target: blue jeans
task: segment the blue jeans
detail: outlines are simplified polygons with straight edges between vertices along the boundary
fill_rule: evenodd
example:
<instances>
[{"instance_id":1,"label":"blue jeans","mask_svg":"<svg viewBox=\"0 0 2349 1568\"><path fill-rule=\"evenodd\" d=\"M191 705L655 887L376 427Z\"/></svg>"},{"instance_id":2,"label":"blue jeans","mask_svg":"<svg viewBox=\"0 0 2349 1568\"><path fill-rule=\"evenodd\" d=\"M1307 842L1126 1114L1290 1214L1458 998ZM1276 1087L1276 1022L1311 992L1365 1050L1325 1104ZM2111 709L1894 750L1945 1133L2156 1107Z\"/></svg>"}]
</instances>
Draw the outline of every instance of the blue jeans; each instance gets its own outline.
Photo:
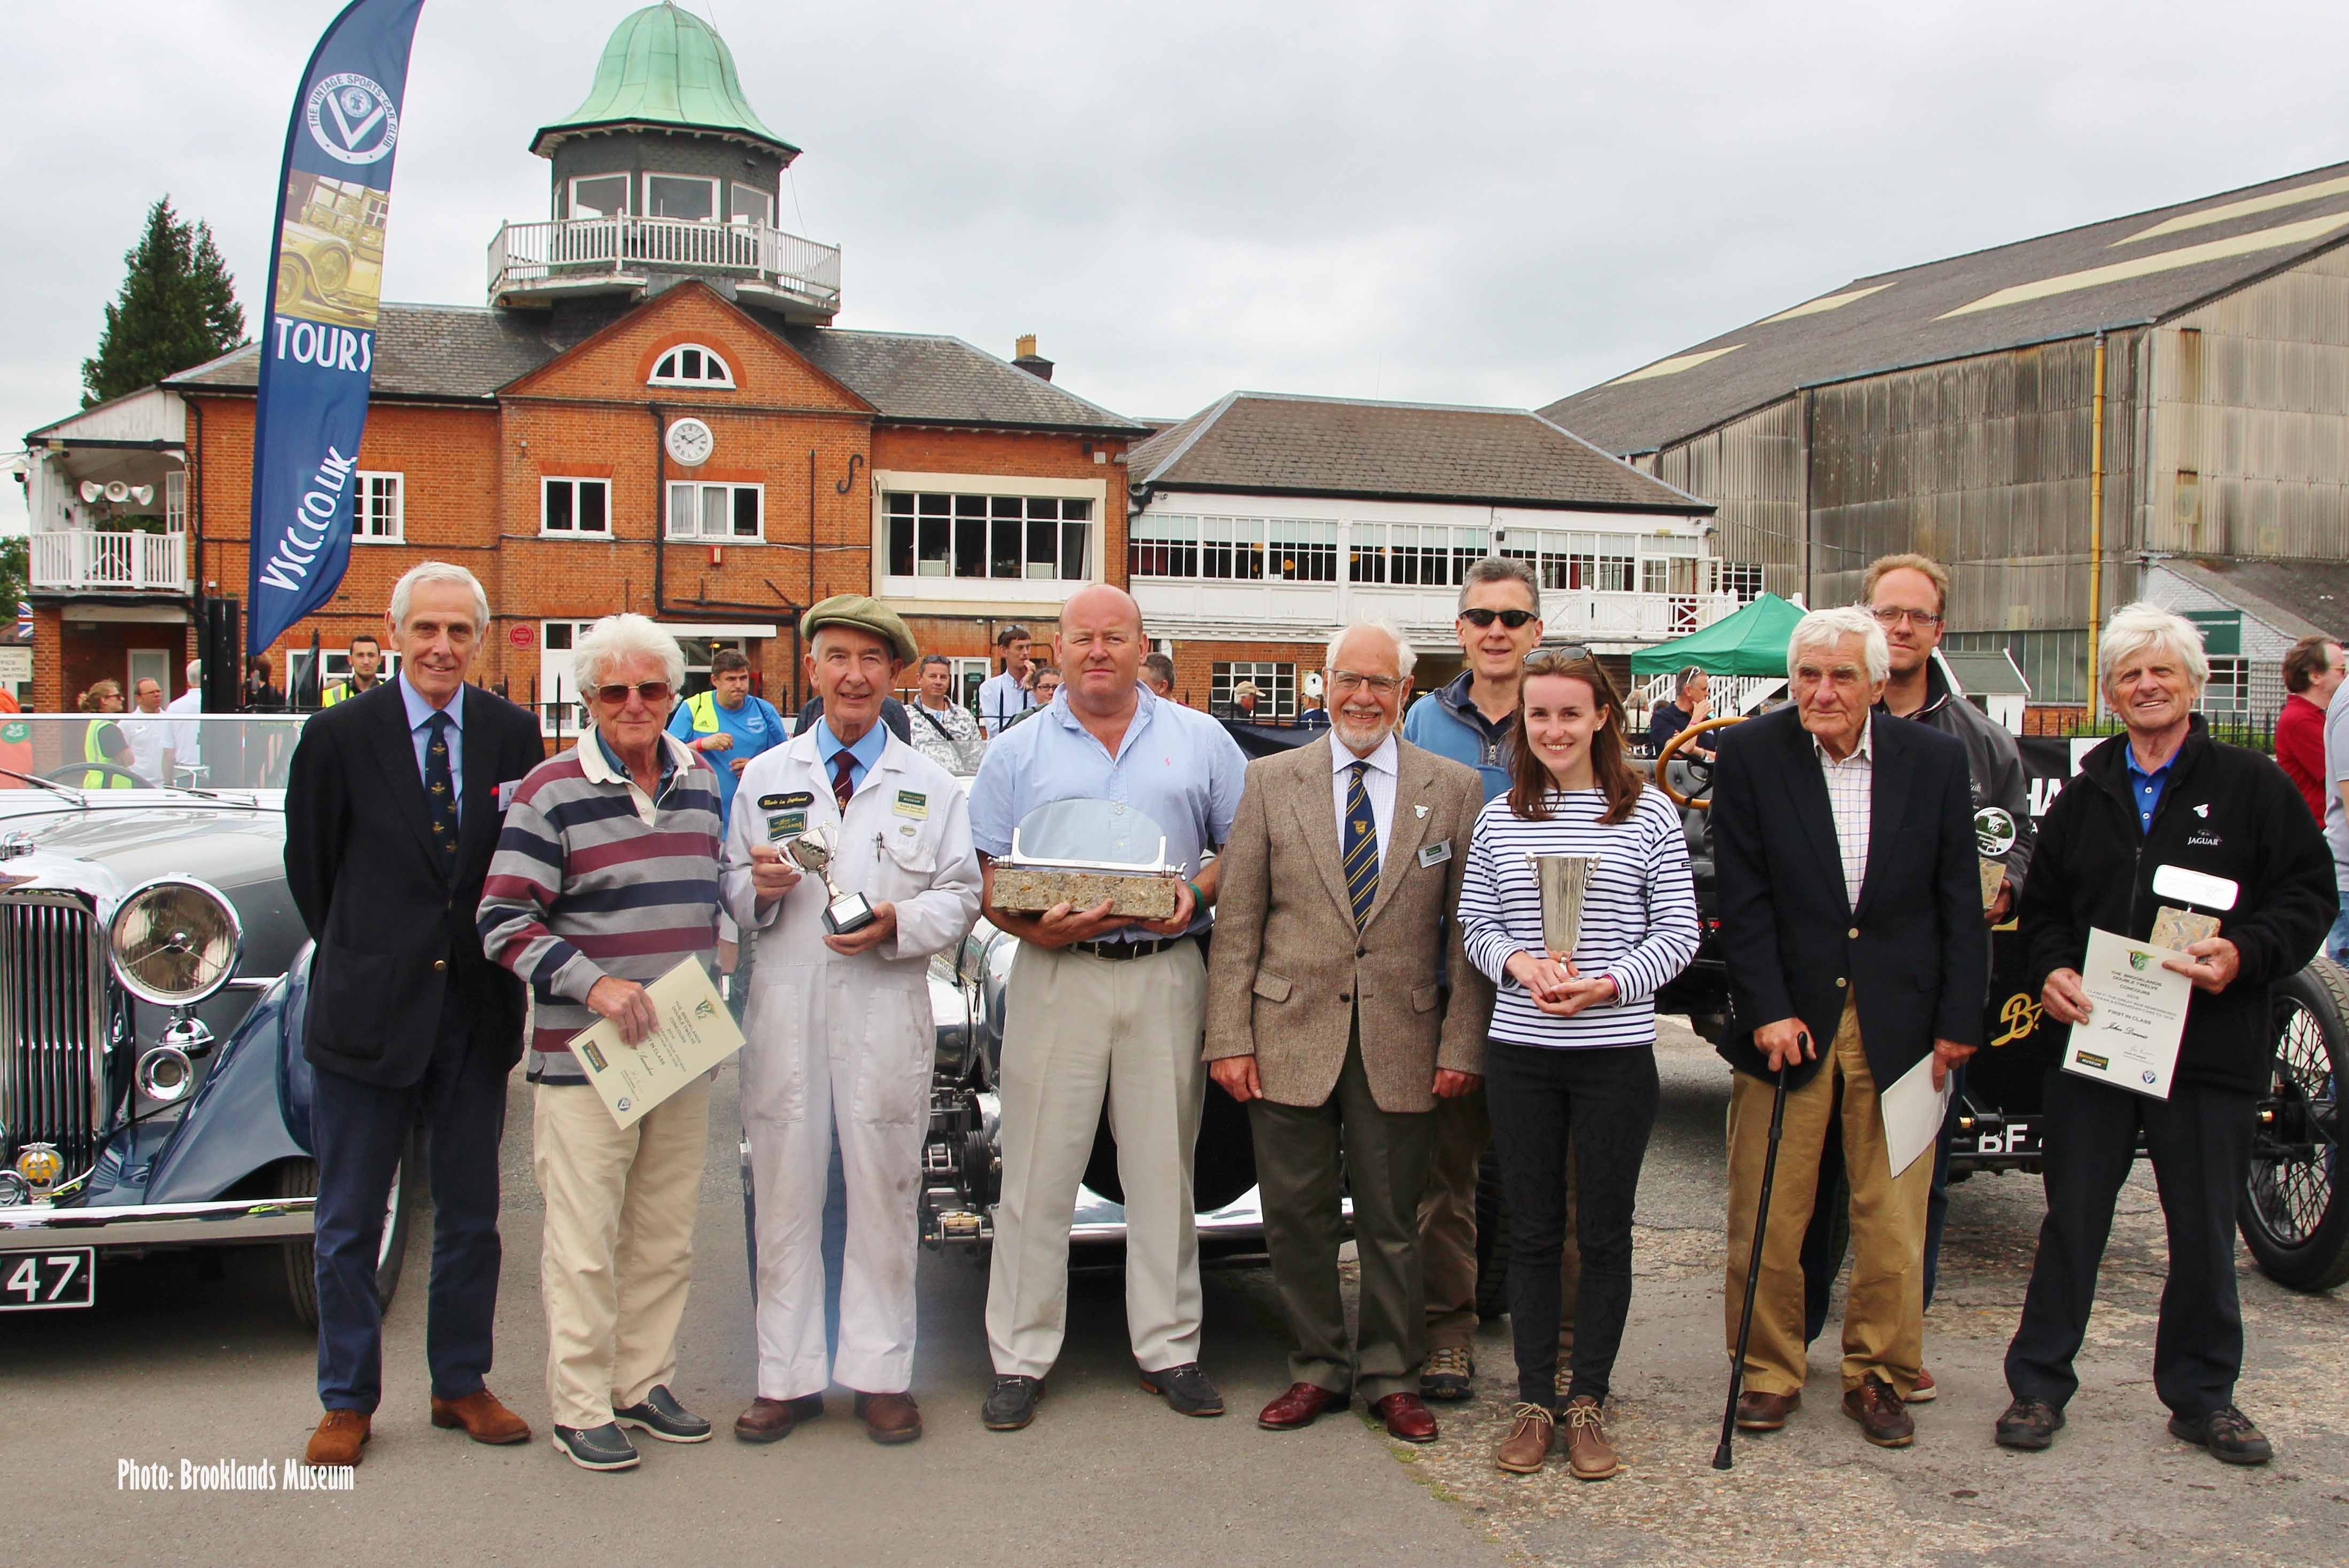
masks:
<instances>
[{"instance_id":1,"label":"blue jeans","mask_svg":"<svg viewBox=\"0 0 2349 1568\"><path fill-rule=\"evenodd\" d=\"M2323 954L2337 963L2349 966L2349 890L2342 892L2341 910L2323 945Z\"/></svg>"}]
</instances>

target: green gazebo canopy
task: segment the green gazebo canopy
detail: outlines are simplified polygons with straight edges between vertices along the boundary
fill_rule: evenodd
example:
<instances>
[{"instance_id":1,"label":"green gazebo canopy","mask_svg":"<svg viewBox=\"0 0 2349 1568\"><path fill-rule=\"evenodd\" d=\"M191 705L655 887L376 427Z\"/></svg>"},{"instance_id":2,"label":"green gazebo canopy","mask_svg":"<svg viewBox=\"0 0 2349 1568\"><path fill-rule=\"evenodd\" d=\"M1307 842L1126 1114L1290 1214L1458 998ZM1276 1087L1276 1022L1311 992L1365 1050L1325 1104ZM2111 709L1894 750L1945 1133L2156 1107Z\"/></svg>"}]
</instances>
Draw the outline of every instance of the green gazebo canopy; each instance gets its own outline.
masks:
<instances>
[{"instance_id":1,"label":"green gazebo canopy","mask_svg":"<svg viewBox=\"0 0 2349 1568\"><path fill-rule=\"evenodd\" d=\"M1631 655L1631 674L1638 678L1694 666L1714 676L1784 676L1787 674L1786 651L1793 628L1806 612L1774 593L1764 593L1737 612L1692 634Z\"/></svg>"}]
</instances>

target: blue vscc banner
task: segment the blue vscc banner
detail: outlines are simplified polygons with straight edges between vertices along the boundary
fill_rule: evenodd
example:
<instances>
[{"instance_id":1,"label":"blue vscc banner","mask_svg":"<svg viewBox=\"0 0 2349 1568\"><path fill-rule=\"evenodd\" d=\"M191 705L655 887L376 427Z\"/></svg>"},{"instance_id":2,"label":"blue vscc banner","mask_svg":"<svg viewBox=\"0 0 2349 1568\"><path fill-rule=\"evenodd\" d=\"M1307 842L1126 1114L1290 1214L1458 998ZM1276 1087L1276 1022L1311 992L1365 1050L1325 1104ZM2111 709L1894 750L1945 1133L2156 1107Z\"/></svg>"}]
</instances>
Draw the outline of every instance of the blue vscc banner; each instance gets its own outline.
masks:
<instances>
[{"instance_id":1,"label":"blue vscc banner","mask_svg":"<svg viewBox=\"0 0 2349 1568\"><path fill-rule=\"evenodd\" d=\"M262 653L288 628L328 600L344 574L348 554L355 476L374 359L388 197L412 37L423 0L353 0L326 30L306 67L294 108L280 177L281 224L263 335L254 439L248 653Z\"/></svg>"}]
</instances>

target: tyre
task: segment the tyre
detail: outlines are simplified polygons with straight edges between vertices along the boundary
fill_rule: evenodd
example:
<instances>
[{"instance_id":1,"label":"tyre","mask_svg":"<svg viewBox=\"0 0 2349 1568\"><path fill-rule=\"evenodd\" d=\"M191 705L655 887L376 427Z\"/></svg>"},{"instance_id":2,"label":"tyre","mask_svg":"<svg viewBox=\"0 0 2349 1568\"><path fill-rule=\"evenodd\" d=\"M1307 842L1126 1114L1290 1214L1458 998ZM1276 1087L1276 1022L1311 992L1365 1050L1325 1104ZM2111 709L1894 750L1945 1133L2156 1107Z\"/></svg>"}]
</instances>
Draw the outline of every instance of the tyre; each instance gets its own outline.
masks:
<instances>
[{"instance_id":1,"label":"tyre","mask_svg":"<svg viewBox=\"0 0 2349 1568\"><path fill-rule=\"evenodd\" d=\"M308 293L308 269L299 255L290 251L280 253L274 298L276 308L283 314L299 305Z\"/></svg>"},{"instance_id":2,"label":"tyre","mask_svg":"<svg viewBox=\"0 0 2349 1568\"><path fill-rule=\"evenodd\" d=\"M1497 1161L1489 1148L1480 1160L1475 1194L1476 1242L1476 1274L1475 1304L1479 1319L1489 1320L1505 1315L1508 1310L1508 1276L1510 1258L1509 1215Z\"/></svg>"},{"instance_id":3,"label":"tyre","mask_svg":"<svg viewBox=\"0 0 2349 1568\"><path fill-rule=\"evenodd\" d=\"M2260 1099L2249 1174L2239 1207L2239 1228L2262 1272L2290 1289L2322 1293L2349 1282L2349 1191L2344 1191L2340 1088L2349 1071L2349 973L2323 956L2273 987L2271 1001L2271 1063L2269 1087Z\"/></svg>"},{"instance_id":4,"label":"tyre","mask_svg":"<svg viewBox=\"0 0 2349 1568\"><path fill-rule=\"evenodd\" d=\"M379 1251L376 1282L379 1302L387 1310L394 1298L403 1268L413 1215L421 1202L424 1188L425 1135L418 1130L394 1171ZM304 1327L315 1329L320 1321L316 1282L316 1246L311 1239L285 1243L281 1249L285 1288L294 1316ZM282 1197L315 1197L318 1191L318 1171L315 1161L298 1160L285 1162L276 1171L275 1195Z\"/></svg>"}]
</instances>

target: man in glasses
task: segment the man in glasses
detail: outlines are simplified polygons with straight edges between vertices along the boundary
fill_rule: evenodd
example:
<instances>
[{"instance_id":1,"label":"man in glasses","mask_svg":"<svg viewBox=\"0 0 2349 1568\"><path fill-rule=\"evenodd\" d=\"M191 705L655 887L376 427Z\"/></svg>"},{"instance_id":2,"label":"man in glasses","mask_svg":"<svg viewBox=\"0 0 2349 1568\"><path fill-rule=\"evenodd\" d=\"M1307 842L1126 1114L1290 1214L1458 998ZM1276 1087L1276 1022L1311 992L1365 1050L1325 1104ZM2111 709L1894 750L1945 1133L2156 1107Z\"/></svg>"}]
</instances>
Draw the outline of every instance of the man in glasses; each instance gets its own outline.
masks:
<instances>
[{"instance_id":1,"label":"man in glasses","mask_svg":"<svg viewBox=\"0 0 2349 1568\"><path fill-rule=\"evenodd\" d=\"M1951 686L1933 657L1944 630L1949 579L1941 564L1920 553L1885 555L1871 563L1864 580L1864 605L1886 634L1890 674L1874 711L1913 720L1960 740L1967 749L1972 807L2002 807L2013 820L2016 838L2006 856L2006 878L1983 916L1988 926L2004 923L2015 906L2036 840L2025 779L2014 737ZM1807 1339L1822 1332L1841 1258L1830 1254L1831 1204L1816 1204L1803 1252ZM1928 1308L1933 1300L1939 1251L1947 1209L1948 1140L1937 1148L1927 1209L1922 1259L1922 1295ZM1825 1146L1820 1186L1831 1193L1841 1171L1841 1145L1831 1138ZM1906 1400L1916 1404L1935 1398L1938 1390L1929 1369L1921 1369ZM1959 1067L1958 1090L1964 1089L1963 1066Z\"/></svg>"},{"instance_id":2,"label":"man in glasses","mask_svg":"<svg viewBox=\"0 0 2349 1568\"><path fill-rule=\"evenodd\" d=\"M1455 680L1420 697L1410 708L1402 734L1410 743L1478 769L1486 801L1510 788L1508 748L1513 744L1524 660L1542 641L1539 587L1530 562L1490 555L1468 567L1460 591L1455 628L1466 667ZM1491 1135L1482 1088L1436 1102L1434 1148L1418 1216L1426 1300L1429 1349L1420 1382L1423 1397L1450 1403L1473 1397L1473 1343L1478 1321L1475 1197L1479 1164ZM1561 1349L1569 1352L1579 1261L1570 1221L1561 1264Z\"/></svg>"}]
</instances>

